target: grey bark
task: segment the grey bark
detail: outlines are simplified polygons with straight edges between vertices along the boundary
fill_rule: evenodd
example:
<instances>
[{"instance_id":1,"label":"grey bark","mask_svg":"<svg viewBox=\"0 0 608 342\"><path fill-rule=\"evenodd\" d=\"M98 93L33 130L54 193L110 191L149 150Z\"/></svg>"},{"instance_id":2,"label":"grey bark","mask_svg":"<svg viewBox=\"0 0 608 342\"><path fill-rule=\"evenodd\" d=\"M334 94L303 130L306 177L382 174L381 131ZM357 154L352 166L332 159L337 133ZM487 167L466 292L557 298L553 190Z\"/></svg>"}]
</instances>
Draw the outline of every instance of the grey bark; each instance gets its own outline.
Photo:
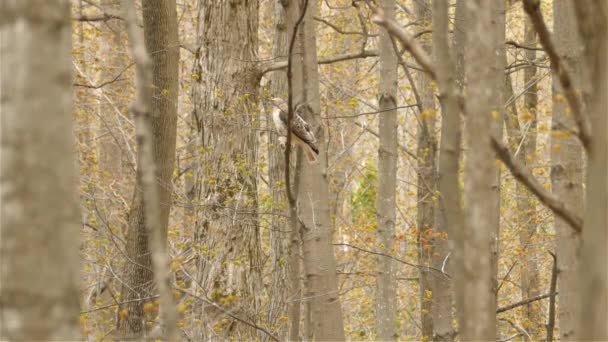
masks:
<instances>
[{"instance_id":1,"label":"grey bark","mask_svg":"<svg viewBox=\"0 0 608 342\"><path fill-rule=\"evenodd\" d=\"M575 334L579 340L592 340L597 341L608 340L608 308L606 304L608 300L608 248L605 244L608 240L608 172L608 113L608 68L606 64L608 59L608 4L604 1L593 1L585 0L574 3L578 24L578 28L583 46L583 73L588 89L588 104L587 109L592 129L591 141L588 149L587 162L584 225L582 234L579 275L580 286L579 299L580 308L584 309L578 318L578 329Z\"/></svg>"},{"instance_id":2,"label":"grey bark","mask_svg":"<svg viewBox=\"0 0 608 342\"><path fill-rule=\"evenodd\" d=\"M156 184L160 201L159 226L162 242L166 243L172 188L171 178L173 173L175 159L179 52L177 30L177 16L175 0L144 0L143 5L143 23L145 47L151 57L152 79L152 98L151 116L152 128L152 142L153 158L156 165ZM150 222L146 222L145 209L146 203L142 189L142 172L137 173L137 186L134 192L132 205L129 215L129 228L127 236L126 255L127 259L123 273L122 301L141 299L121 305L118 312L117 330L124 338L139 338L145 333L143 305L153 292L153 273L149 242Z\"/></svg>"},{"instance_id":3,"label":"grey bark","mask_svg":"<svg viewBox=\"0 0 608 342\"><path fill-rule=\"evenodd\" d=\"M379 252L390 254L394 246L396 214L396 182L398 150L397 111L397 91L398 87L397 72L397 58L393 49L390 34L383 28L380 33L379 52L380 56L379 103L379 109L383 112L379 119L378 180L379 180L376 199L376 210L378 234ZM397 337L396 322L396 285L393 261L380 255L377 260L378 274L376 280L376 322L377 338L384 341L393 340ZM387 0L383 2L384 15L390 19L394 19L395 11L395 1Z\"/></svg>"},{"instance_id":4,"label":"grey bark","mask_svg":"<svg viewBox=\"0 0 608 342\"><path fill-rule=\"evenodd\" d=\"M193 86L193 103L200 126L204 153L201 159L203 186L201 197L204 203L197 227L197 237L208 252L199 251L197 271L197 291L205 291L215 301L236 298L225 305L227 309L255 324L259 318L262 264L258 215L257 181L258 171L256 166L258 149L259 118L258 97L260 75L256 69L258 42L257 38L259 1L199 0L197 43L200 49L197 57L197 81ZM257 331L245 326L237 326L234 335L244 339L253 339ZM205 311L205 322L211 330L216 314L218 318L222 313Z\"/></svg>"},{"instance_id":5,"label":"grey bark","mask_svg":"<svg viewBox=\"0 0 608 342\"><path fill-rule=\"evenodd\" d=\"M488 66L490 74L489 80L490 92L491 135L500 142L503 138L504 96L505 72L506 62L505 37L506 26L505 17L505 5L503 1L491 1L489 5L492 15L492 19L486 33L491 38L493 57ZM501 178L500 168L494 163L491 168L492 174L492 191L490 199L491 203L491 209L489 213L491 216L491 233L489 241L491 252L490 256L492 265L492 276L491 280L492 294L494 298L494 310L497 306L498 276L499 242L500 236L500 216L501 198L500 194ZM496 155L493 151L492 156L492 160L496 160ZM496 323L496 317L491 318Z\"/></svg>"},{"instance_id":6,"label":"grey bark","mask_svg":"<svg viewBox=\"0 0 608 342\"><path fill-rule=\"evenodd\" d=\"M456 309L455 313L460 331L465 326L467 317L467 311L465 293L467 278L464 272L464 253L465 249L464 242L466 237L465 230L464 213L461 207L455 206L453 208L454 220L452 234L453 266L455 264L454 285L454 301ZM465 76L465 49L467 36L471 34L472 28L472 22L468 7L465 0L457 0L454 21L454 32L452 46L455 56L455 85L457 94L462 94L464 90ZM449 183L451 185L452 193L456 196L454 201L446 201L446 203L458 204L462 203L459 193L459 176L458 172L462 157L461 149L462 133L462 123L456 130L450 140L454 145L454 154L453 159L450 164L455 172ZM440 185L443 180L443 176L440 172L439 177Z\"/></svg>"},{"instance_id":7,"label":"grey bark","mask_svg":"<svg viewBox=\"0 0 608 342\"><path fill-rule=\"evenodd\" d=\"M78 322L79 308L79 264L78 260L80 216L76 198L77 180L72 122L71 29L69 0L49 1L3 1L0 5L0 67L2 96L0 100L1 116L1 170L0 175L1 203L0 282L3 286L0 301L0 340L77 340L81 338Z\"/></svg>"},{"instance_id":8,"label":"grey bark","mask_svg":"<svg viewBox=\"0 0 608 342\"><path fill-rule=\"evenodd\" d=\"M495 2L479 1L467 2L470 11L476 13L474 28L467 37L466 60L467 90L466 117L468 145L470 151L465 161L465 187L464 191L466 203L463 259L464 267L464 275L468 281L464 292L465 310L458 314L463 315L459 321L465 324L460 328L462 340L494 340L496 335L496 326L495 313L496 309L495 288L495 248L498 217L496 195L496 169L494 154L490 146L491 136L495 130L493 120L495 97L501 95L491 91L496 84L496 73L503 74L503 69L496 70L496 43L500 40L499 31L500 27L493 18L495 14L493 6Z\"/></svg>"},{"instance_id":9,"label":"grey bark","mask_svg":"<svg viewBox=\"0 0 608 342\"><path fill-rule=\"evenodd\" d=\"M313 18L316 11L316 1L309 1L302 29L302 75L303 93L301 98L310 105L313 113L305 118L315 133L320 149L319 161L315 164L310 164L302 168L299 178L298 205L299 217L303 225L303 233L302 244L305 275L305 290L304 297L308 299L310 304L311 330L314 339L321 341L334 340L344 340L344 332L341 306L338 291L335 256L333 252L329 202L329 191L327 175L326 141L325 132L320 119L321 111L318 66L316 50L315 22Z\"/></svg>"},{"instance_id":10,"label":"grey bark","mask_svg":"<svg viewBox=\"0 0 608 342\"><path fill-rule=\"evenodd\" d=\"M448 241L453 241L460 232L463 226L463 218L459 185L459 166L461 131L460 109L457 96L456 75L454 54L451 52L448 35L448 5L446 1L440 0L433 0L433 47L441 107L441 140L439 148L438 169L438 181L439 201L435 221L438 238L435 242L435 252L438 256L433 259L434 267L449 273L454 274L461 271L452 272L453 254ZM453 326L451 281L447 278L433 277L432 281L433 301L432 311L433 315L434 330L433 341L452 341L455 337L455 331Z\"/></svg>"},{"instance_id":11,"label":"grey bark","mask_svg":"<svg viewBox=\"0 0 608 342\"><path fill-rule=\"evenodd\" d=\"M551 149L551 181L553 193L559 198L574 212L583 212L583 206L583 165L582 148L576 137L566 132L570 128L574 126L574 122L568 112L568 106L563 96L559 80L554 76L553 83L553 105ZM576 232L561 218L554 216L554 223L557 236L558 273L559 299L558 311L560 339L565 340L576 340L575 328L579 310L577 294L580 289L578 279L578 253L581 235ZM565 70L570 73L574 87L579 89L582 85L581 72L581 59L582 47L579 41L576 25L576 18L572 2L566 1L555 1L553 5L554 17L554 36L557 49Z\"/></svg>"}]
</instances>

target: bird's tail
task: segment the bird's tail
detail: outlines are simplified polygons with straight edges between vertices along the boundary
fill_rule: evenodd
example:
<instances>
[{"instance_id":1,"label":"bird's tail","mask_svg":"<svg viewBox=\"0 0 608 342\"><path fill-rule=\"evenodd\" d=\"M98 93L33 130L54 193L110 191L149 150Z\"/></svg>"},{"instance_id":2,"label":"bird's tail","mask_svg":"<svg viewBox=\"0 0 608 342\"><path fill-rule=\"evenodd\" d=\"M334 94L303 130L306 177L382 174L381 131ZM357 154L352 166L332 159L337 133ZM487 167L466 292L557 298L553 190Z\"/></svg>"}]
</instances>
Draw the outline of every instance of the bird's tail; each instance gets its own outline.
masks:
<instances>
[{"instance_id":1,"label":"bird's tail","mask_svg":"<svg viewBox=\"0 0 608 342\"><path fill-rule=\"evenodd\" d=\"M306 146L306 148L304 148L304 152L306 156L307 161L311 164L315 164L317 161L317 154L310 146Z\"/></svg>"}]
</instances>

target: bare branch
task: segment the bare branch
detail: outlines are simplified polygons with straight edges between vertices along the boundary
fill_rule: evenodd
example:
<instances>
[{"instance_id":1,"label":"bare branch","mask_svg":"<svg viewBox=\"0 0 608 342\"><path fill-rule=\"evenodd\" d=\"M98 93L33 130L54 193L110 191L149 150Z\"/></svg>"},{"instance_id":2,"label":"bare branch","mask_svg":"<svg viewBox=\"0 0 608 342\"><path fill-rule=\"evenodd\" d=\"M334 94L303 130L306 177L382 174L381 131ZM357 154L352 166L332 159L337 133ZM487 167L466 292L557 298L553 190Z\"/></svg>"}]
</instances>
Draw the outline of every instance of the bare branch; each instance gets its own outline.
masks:
<instances>
[{"instance_id":1,"label":"bare branch","mask_svg":"<svg viewBox=\"0 0 608 342\"><path fill-rule=\"evenodd\" d=\"M573 86L572 81L570 76L564 67L553 43L551 39L551 35L544 21L540 7L540 0L523 0L523 6L538 34L539 40L543 48L547 54L551 63L551 70L557 75L564 92L565 97L572 111L574 120L579 130L578 136L585 149L588 151L590 147L591 135L591 128L588 117L582 111L582 105L581 100Z\"/></svg>"},{"instance_id":2,"label":"bare branch","mask_svg":"<svg viewBox=\"0 0 608 342\"><path fill-rule=\"evenodd\" d=\"M342 54L334 56L324 57L319 58L318 64L330 64L349 60L361 58L378 57L378 52L374 50L365 50L360 52L354 53L350 53ZM261 68L261 74L263 75L269 72L283 69L287 68L287 61L275 61L267 64L263 64Z\"/></svg>"},{"instance_id":3,"label":"bare branch","mask_svg":"<svg viewBox=\"0 0 608 342\"><path fill-rule=\"evenodd\" d=\"M557 295L559 293L557 292L553 293L549 293L540 295L518 302L509 305L501 308L498 308L496 311L497 314L500 313L522 306L529 304L536 301L540 300Z\"/></svg>"},{"instance_id":4,"label":"bare branch","mask_svg":"<svg viewBox=\"0 0 608 342\"><path fill-rule=\"evenodd\" d=\"M436 79L435 71L430 58L427 53L423 50L421 46L417 44L413 37L395 21L385 17L383 13L378 10L376 14L373 14L372 21L378 25L386 29L390 34L398 39L425 71L429 73L433 79Z\"/></svg>"},{"instance_id":5,"label":"bare branch","mask_svg":"<svg viewBox=\"0 0 608 342\"><path fill-rule=\"evenodd\" d=\"M512 156L506 147L495 138L493 136L491 140L493 149L494 149L497 155L518 181L529 189L538 199L542 203L551 210L558 216L564 220L577 232L581 232L583 222L581 218L567 208L563 202L542 187L531 173L524 167L519 164Z\"/></svg>"}]
</instances>

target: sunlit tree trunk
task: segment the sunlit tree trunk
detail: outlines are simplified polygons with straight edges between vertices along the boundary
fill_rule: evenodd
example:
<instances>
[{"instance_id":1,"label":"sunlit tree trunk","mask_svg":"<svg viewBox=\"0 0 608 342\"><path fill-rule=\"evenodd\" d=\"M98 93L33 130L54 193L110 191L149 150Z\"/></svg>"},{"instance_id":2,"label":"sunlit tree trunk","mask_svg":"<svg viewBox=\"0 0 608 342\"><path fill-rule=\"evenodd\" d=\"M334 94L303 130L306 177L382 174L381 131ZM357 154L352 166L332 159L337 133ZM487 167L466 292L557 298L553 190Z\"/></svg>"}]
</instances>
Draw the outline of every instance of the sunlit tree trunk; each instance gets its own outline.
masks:
<instances>
[{"instance_id":1,"label":"sunlit tree trunk","mask_svg":"<svg viewBox=\"0 0 608 342\"><path fill-rule=\"evenodd\" d=\"M553 83L553 109L551 139L551 181L553 193L562 200L564 204L576 212L583 212L583 161L581 144L576 137L568 132L570 128L574 126L574 122L569 112L568 106L562 94L561 86L558 79L554 76ZM580 236L566 222L555 215L555 229L557 236L559 309L558 313L560 332L560 338L564 340L576 340L575 329L579 310L577 294L580 288L578 274L578 253L580 241ZM554 17L554 30L555 44L565 69L569 72L573 80L574 87L580 90L582 85L581 75L581 45L578 37L573 2L567 1L555 1L553 5Z\"/></svg>"},{"instance_id":2,"label":"sunlit tree trunk","mask_svg":"<svg viewBox=\"0 0 608 342\"><path fill-rule=\"evenodd\" d=\"M177 112L178 72L179 53L177 29L177 17L175 0L144 0L143 5L144 41L148 52L152 60L152 85L153 91L152 116L153 150L156 167L157 182L160 204L160 227L164 242L166 240L171 203L172 179L175 157ZM141 337L144 333L145 314L143 310L144 303L151 301L150 297L153 293L153 274L148 239L148 230L144 214L144 199L142 190L139 186L135 188L131 210L129 214L129 228L126 239L127 243L125 249L126 256L121 295L121 300L127 302L119 307L117 326L119 334L128 339ZM141 174L139 171L137 184L142 185Z\"/></svg>"},{"instance_id":3,"label":"sunlit tree trunk","mask_svg":"<svg viewBox=\"0 0 608 342\"><path fill-rule=\"evenodd\" d=\"M70 2L63 0L48 1L5 1L0 4L0 34L1 116L0 227L0 281L2 292L0 303L0 341L25 341L80 340L78 320L79 312L79 283L80 276L78 259L80 218L76 197L77 182L72 124L72 99Z\"/></svg>"},{"instance_id":4,"label":"sunlit tree trunk","mask_svg":"<svg viewBox=\"0 0 608 342\"><path fill-rule=\"evenodd\" d=\"M389 33L384 30L380 30L380 52L379 109L383 112L379 119L378 178L379 182L376 199L376 210L378 233L378 251L387 254L392 252L395 240L396 204L396 179L398 152L397 109L397 90L398 86L397 75L397 58L394 51ZM380 255L377 260L378 275L376 281L376 321L377 339L385 341L396 339L396 284L394 272L393 260ZM387 18L394 18L395 12L395 3L391 0L383 1L383 9Z\"/></svg>"}]
</instances>

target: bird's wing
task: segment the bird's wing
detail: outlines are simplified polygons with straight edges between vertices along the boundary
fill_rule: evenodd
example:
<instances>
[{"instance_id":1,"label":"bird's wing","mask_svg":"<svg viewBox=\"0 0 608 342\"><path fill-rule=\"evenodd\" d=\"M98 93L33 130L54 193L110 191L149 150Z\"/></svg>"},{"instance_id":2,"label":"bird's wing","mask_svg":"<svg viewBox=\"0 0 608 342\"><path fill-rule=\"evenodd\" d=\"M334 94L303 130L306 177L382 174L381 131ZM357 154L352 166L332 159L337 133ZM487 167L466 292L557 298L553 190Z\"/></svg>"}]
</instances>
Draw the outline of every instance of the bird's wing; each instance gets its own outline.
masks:
<instances>
[{"instance_id":1,"label":"bird's wing","mask_svg":"<svg viewBox=\"0 0 608 342\"><path fill-rule=\"evenodd\" d=\"M300 113L305 109L306 105L298 105L295 110L292 122L292 133L305 143L310 146L313 151L318 154L318 148L316 145L316 139L314 134L310 126L302 117ZM282 120L286 127L288 126L287 119L288 121L288 116L286 112L282 111L281 110L280 115L281 122Z\"/></svg>"}]
</instances>

